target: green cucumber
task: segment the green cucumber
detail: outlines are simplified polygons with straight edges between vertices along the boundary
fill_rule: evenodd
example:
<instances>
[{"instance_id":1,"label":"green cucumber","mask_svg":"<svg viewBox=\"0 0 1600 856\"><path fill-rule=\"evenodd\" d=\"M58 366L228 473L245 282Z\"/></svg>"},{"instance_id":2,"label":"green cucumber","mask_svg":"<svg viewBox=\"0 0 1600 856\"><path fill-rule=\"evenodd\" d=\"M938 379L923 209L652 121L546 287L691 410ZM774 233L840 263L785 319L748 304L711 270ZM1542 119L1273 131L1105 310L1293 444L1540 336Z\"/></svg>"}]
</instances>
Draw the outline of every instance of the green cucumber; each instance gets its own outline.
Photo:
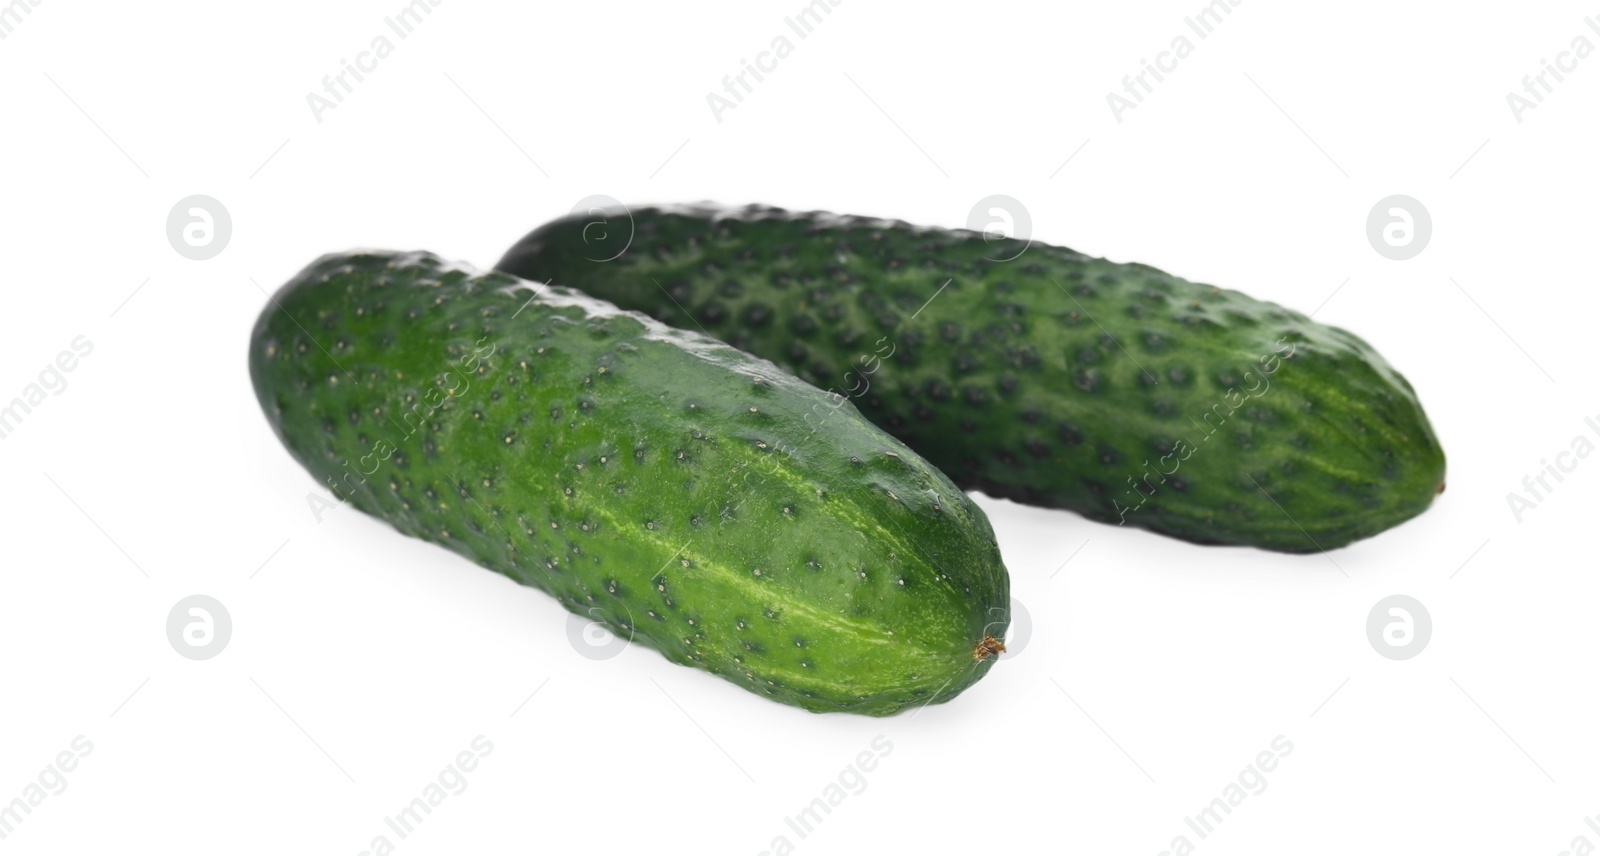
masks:
<instances>
[{"instance_id":1,"label":"green cucumber","mask_svg":"<svg viewBox=\"0 0 1600 856\"><path fill-rule=\"evenodd\" d=\"M1445 455L1411 386L1360 337L1233 291L1187 281L1144 265L1114 263L1055 246L880 220L752 206L738 209L701 206L578 214L547 224L525 237L497 265L503 271L569 286L678 326L700 329L789 369L804 380L854 396L864 413L946 472L959 486L1027 503L1069 509L1100 521L1135 526L1198 543L1245 545L1287 552L1326 551L1381 532L1424 511L1444 485Z\"/></svg>"},{"instance_id":2,"label":"green cucumber","mask_svg":"<svg viewBox=\"0 0 1600 856\"><path fill-rule=\"evenodd\" d=\"M807 709L881 715L950 699L988 672L1009 622L1008 578L985 514L930 464L863 418L849 402L803 383L770 363L574 292L445 264L429 253L326 255L288 282L261 313L250 344L250 370L258 399L274 431L297 460L340 498L408 535L441 545L519 583L543 589L570 610L659 651L672 662L703 669L770 698Z\"/></svg>"}]
</instances>

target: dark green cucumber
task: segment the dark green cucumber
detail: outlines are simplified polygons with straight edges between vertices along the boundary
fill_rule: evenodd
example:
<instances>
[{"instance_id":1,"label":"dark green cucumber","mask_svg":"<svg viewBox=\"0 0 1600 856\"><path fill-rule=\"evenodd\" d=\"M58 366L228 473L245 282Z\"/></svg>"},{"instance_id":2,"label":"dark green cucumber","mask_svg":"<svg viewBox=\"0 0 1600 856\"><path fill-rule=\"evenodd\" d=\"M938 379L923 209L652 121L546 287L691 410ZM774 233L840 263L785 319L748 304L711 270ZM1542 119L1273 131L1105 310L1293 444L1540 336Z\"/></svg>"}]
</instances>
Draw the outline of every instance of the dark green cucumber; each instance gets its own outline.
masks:
<instances>
[{"instance_id":1,"label":"dark green cucumber","mask_svg":"<svg viewBox=\"0 0 1600 856\"><path fill-rule=\"evenodd\" d=\"M773 699L810 710L884 715L953 697L987 673L1009 620L1008 578L985 514L936 469L862 417L848 401L811 387L763 360L573 292L448 265L428 253L326 255L286 284L263 311L252 335L249 364L257 397L275 432L298 461L341 498L412 536L436 543L515 580L548 591L568 609L656 649L675 663L704 669Z\"/></svg>"},{"instance_id":2,"label":"dark green cucumber","mask_svg":"<svg viewBox=\"0 0 1600 856\"><path fill-rule=\"evenodd\" d=\"M963 487L1203 543L1244 545L1289 552L1326 551L1381 532L1424 511L1444 486L1444 453L1410 385L1358 336L1240 293L1184 280L1144 265L1114 263L1058 247L888 221L757 207L726 209L701 206L579 214L547 224L522 239L497 266L514 274L570 286L678 326L698 328L787 368L814 384L852 396L866 415L928 458Z\"/></svg>"}]
</instances>

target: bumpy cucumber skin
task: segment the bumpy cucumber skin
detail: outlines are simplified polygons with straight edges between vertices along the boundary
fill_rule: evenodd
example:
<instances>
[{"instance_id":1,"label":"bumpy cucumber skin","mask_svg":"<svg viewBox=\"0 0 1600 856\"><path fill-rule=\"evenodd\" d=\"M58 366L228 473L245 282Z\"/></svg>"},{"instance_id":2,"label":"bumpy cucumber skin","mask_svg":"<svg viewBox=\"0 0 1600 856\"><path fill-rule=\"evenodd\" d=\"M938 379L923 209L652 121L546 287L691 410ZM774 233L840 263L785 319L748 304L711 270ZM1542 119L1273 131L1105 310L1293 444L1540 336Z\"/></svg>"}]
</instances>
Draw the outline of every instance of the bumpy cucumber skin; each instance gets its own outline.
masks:
<instances>
[{"instance_id":1,"label":"bumpy cucumber skin","mask_svg":"<svg viewBox=\"0 0 1600 856\"><path fill-rule=\"evenodd\" d=\"M809 710L883 715L952 698L985 674L993 661L974 652L986 635L1003 639L1009 616L1008 578L985 514L939 472L842 402L756 358L575 293L444 264L430 253L326 255L291 280L264 309L251 338L250 369L259 402L279 438L315 478L362 511L557 598L566 608L660 651L672 662L704 669L773 699Z\"/></svg>"},{"instance_id":2,"label":"bumpy cucumber skin","mask_svg":"<svg viewBox=\"0 0 1600 856\"><path fill-rule=\"evenodd\" d=\"M735 346L773 360L813 384L853 395L864 412L967 488L1207 544L1245 545L1285 552L1325 551L1377 534L1424 511L1444 486L1444 454L1412 387L1366 343L1350 333L1237 292L1190 282L1144 265L1114 263L1057 247L890 221L761 207L692 206L580 214L547 224L525 237L496 265L500 270L569 286L678 326L703 329Z\"/></svg>"}]
</instances>

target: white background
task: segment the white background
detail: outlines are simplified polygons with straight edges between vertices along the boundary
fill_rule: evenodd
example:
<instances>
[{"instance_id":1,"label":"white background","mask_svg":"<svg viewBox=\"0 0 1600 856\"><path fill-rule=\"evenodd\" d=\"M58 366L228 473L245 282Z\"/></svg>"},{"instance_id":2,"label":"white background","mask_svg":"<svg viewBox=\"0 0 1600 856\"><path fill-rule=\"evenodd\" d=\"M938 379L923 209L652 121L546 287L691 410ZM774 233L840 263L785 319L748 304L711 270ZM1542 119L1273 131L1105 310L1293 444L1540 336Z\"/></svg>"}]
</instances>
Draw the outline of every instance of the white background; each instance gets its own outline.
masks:
<instances>
[{"instance_id":1,"label":"white background","mask_svg":"<svg viewBox=\"0 0 1600 856\"><path fill-rule=\"evenodd\" d=\"M4 852L358 853L386 832L400 854L607 851L759 854L783 834L799 853L1031 851L1158 854L1181 834L1203 853L1560 853L1600 810L1594 719L1597 573L1592 537L1600 461L1584 461L1518 522L1506 497L1574 441L1600 411L1594 380L1598 55L1586 59L1518 122L1505 97L1588 29L1592 2L1476 10L1450 3L1275 4L1246 0L1120 123L1105 98L1180 33L1203 1L1013 5L842 1L805 40L785 27L803 1L560 5L445 1L320 123L305 100L381 32L403 1L158 4L35 0L0 42L0 230L5 266L0 404L21 393L80 334L95 350L1 444L4 595L0 595L0 802L17 798L80 733L94 749L0 844ZM711 200L845 211L957 228L979 198L1006 193L1027 206L1034 238L1246 291L1358 331L1414 382L1449 456L1449 492L1415 522L1323 557L1204 547L985 498L1032 636L956 702L885 720L790 710L635 647L608 661L581 657L555 602L346 509L313 514L314 485L268 432L246 376L246 339L264 295L319 254L361 246L424 249L487 267L521 234L594 193L636 203ZM1367 244L1367 212L1389 194L1414 195L1432 212L1433 240L1415 260L1388 261ZM178 657L164 635L168 610L195 592L220 599L234 622L227 649L204 663ZM211 261L183 259L165 238L167 211L189 194L213 195L232 213L232 241ZM1379 657L1365 636L1368 610L1395 592L1419 598L1435 624L1427 649L1403 663ZM384 825L481 733L494 748L413 835L400 841ZM1294 749L1207 839L1184 825L1281 734ZM881 735L894 749L807 839L785 825ZM795 50L719 123L705 97L782 33Z\"/></svg>"}]
</instances>

